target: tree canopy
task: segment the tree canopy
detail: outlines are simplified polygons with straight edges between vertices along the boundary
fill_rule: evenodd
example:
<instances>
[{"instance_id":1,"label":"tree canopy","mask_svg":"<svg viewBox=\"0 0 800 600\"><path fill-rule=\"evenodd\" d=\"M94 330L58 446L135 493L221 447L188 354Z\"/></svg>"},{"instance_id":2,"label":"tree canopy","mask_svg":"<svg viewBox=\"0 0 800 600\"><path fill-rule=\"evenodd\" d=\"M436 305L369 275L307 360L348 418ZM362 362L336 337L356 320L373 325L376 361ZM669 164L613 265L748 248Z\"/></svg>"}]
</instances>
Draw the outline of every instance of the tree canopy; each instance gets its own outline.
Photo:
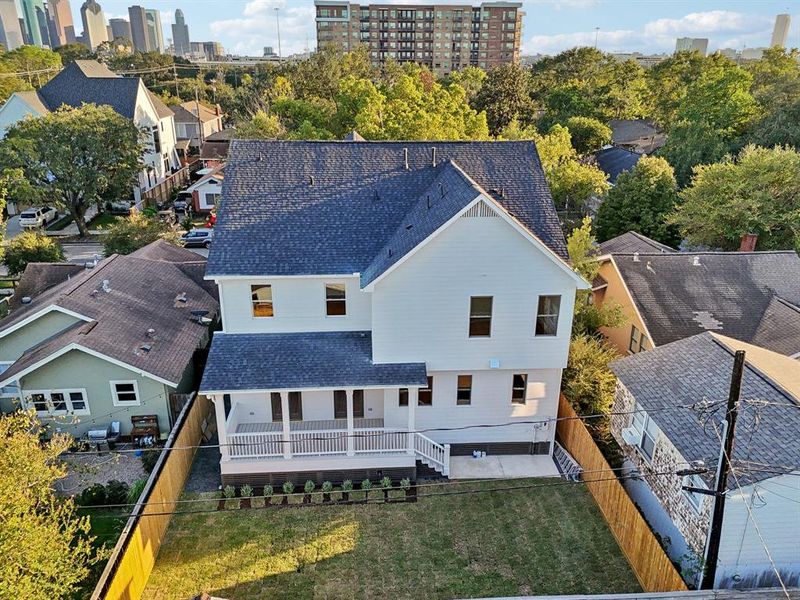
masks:
<instances>
[{"instance_id":1,"label":"tree canopy","mask_svg":"<svg viewBox=\"0 0 800 600\"><path fill-rule=\"evenodd\" d=\"M667 221L679 202L677 185L672 168L664 158L643 156L632 169L619 175L615 186L611 188L598 210L596 224L598 237L602 242L632 230L670 246L677 247L682 239L676 226Z\"/></svg>"},{"instance_id":2,"label":"tree canopy","mask_svg":"<svg viewBox=\"0 0 800 600\"><path fill-rule=\"evenodd\" d=\"M103 237L103 249L106 256L117 254L127 255L157 240L161 239L177 245L177 235L168 224L154 217L148 216L135 210L128 218L120 219L113 223Z\"/></svg>"},{"instance_id":3,"label":"tree canopy","mask_svg":"<svg viewBox=\"0 0 800 600\"><path fill-rule=\"evenodd\" d=\"M42 233L30 231L26 231L11 239L6 246L3 261L12 276L21 274L25 269L28 263L45 262L58 262L64 260L64 254L61 246L56 240Z\"/></svg>"},{"instance_id":4,"label":"tree canopy","mask_svg":"<svg viewBox=\"0 0 800 600\"><path fill-rule=\"evenodd\" d=\"M691 243L729 250L737 250L743 234L758 234L758 249L800 249L800 155L796 150L786 147L765 148L746 146L737 157L727 157L719 163L697 167L691 185L682 191L682 200L671 220Z\"/></svg>"},{"instance_id":5,"label":"tree canopy","mask_svg":"<svg viewBox=\"0 0 800 600\"><path fill-rule=\"evenodd\" d=\"M141 133L130 120L123 117L109 107L87 104L78 108L64 107L39 118L22 120L9 129L6 136L0 143L0 167L3 171L16 170L28 190L39 198L43 196L69 210L82 236L87 236L85 214L89 207L130 195L140 165L142 148Z\"/></svg>"}]
</instances>

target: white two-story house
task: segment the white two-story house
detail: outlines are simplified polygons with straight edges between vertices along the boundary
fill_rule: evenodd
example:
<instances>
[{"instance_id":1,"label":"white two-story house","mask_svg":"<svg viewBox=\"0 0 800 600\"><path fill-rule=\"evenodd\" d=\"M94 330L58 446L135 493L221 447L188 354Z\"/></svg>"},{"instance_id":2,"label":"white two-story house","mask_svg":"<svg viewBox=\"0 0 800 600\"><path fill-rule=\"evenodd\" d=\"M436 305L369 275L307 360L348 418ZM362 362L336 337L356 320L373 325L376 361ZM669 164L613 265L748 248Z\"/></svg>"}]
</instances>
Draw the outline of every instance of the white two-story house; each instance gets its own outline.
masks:
<instances>
[{"instance_id":1,"label":"white two-story house","mask_svg":"<svg viewBox=\"0 0 800 600\"><path fill-rule=\"evenodd\" d=\"M589 287L568 265L565 243L533 142L294 142L234 141L228 166L206 276L219 285L223 329L214 336L200 390L215 402L223 483L259 485L284 481L362 479L366 477L415 477L418 463L448 475L450 456L479 450L492 454L551 454L561 375L567 359L575 292Z\"/></svg>"},{"instance_id":2,"label":"white two-story house","mask_svg":"<svg viewBox=\"0 0 800 600\"><path fill-rule=\"evenodd\" d=\"M0 138L4 137L10 127L24 118L38 118L63 106L78 107L85 104L108 105L122 116L132 120L143 134L144 148L142 156L143 168L138 177L138 184L134 189L134 196L138 203L141 194L164 180L181 166L176 149L176 135L174 113L155 95L149 91L139 77L123 77L109 70L105 65L93 60L77 60L70 63L52 79L38 90L14 93L0 108Z\"/></svg>"}]
</instances>

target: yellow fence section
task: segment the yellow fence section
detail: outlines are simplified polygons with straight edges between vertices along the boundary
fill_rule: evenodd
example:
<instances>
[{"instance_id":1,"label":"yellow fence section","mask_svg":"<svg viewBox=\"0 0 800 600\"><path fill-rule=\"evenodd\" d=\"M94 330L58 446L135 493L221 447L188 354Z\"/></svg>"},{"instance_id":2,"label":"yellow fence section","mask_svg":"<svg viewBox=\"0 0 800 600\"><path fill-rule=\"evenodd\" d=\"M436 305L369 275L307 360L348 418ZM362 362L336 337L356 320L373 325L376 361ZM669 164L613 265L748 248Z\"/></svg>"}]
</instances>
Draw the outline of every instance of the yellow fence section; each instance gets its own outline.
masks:
<instances>
[{"instance_id":1,"label":"yellow fence section","mask_svg":"<svg viewBox=\"0 0 800 600\"><path fill-rule=\"evenodd\" d=\"M198 396L189 400L179 415L161 456L120 538L92 595L92 600L139 600L152 570L171 518L170 512L176 508L175 502L180 496L190 471L197 445L201 442L203 426L211 412L212 403L206 396Z\"/></svg>"},{"instance_id":2,"label":"yellow fence section","mask_svg":"<svg viewBox=\"0 0 800 600\"><path fill-rule=\"evenodd\" d=\"M643 588L647 592L686 591L687 587L679 573L663 550L650 528L620 483L586 428L562 394L560 400L557 433L560 442L582 467L585 472L586 485L593 496L619 545Z\"/></svg>"}]
</instances>

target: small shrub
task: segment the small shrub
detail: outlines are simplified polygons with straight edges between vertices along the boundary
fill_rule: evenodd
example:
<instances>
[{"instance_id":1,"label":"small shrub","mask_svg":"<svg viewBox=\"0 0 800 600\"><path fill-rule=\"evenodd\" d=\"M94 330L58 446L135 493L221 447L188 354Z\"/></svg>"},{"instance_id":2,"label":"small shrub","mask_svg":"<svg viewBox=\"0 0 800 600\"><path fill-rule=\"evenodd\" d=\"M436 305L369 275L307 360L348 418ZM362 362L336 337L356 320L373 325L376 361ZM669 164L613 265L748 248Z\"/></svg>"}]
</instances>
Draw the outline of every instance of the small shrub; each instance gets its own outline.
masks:
<instances>
[{"instance_id":1,"label":"small shrub","mask_svg":"<svg viewBox=\"0 0 800 600\"><path fill-rule=\"evenodd\" d=\"M283 484L282 488L284 493L288 495L293 493L295 488L294 484L292 482L288 481Z\"/></svg>"},{"instance_id":2,"label":"small shrub","mask_svg":"<svg viewBox=\"0 0 800 600\"><path fill-rule=\"evenodd\" d=\"M361 489L367 491L368 491L373 488L372 487L372 483L369 479L365 479L365 480L361 482Z\"/></svg>"},{"instance_id":3,"label":"small shrub","mask_svg":"<svg viewBox=\"0 0 800 600\"><path fill-rule=\"evenodd\" d=\"M381 482L381 487L385 489L388 489L392 487L392 480L390 477L386 476L381 479L380 484Z\"/></svg>"},{"instance_id":4,"label":"small shrub","mask_svg":"<svg viewBox=\"0 0 800 600\"><path fill-rule=\"evenodd\" d=\"M304 492L307 494L312 494L315 488L316 487L314 482L310 480L309 480L305 483L304 488Z\"/></svg>"},{"instance_id":5,"label":"small shrub","mask_svg":"<svg viewBox=\"0 0 800 600\"><path fill-rule=\"evenodd\" d=\"M145 449L142 454L141 459L144 470L148 473L152 473L153 469L154 469L160 455L160 451L153 449Z\"/></svg>"},{"instance_id":6,"label":"small shrub","mask_svg":"<svg viewBox=\"0 0 800 600\"><path fill-rule=\"evenodd\" d=\"M10 275L18 275L24 271L28 263L49 262L59 262L64 260L64 253L59 243L52 238L38 232L26 231L10 240L6 246L3 260Z\"/></svg>"},{"instance_id":7,"label":"small shrub","mask_svg":"<svg viewBox=\"0 0 800 600\"><path fill-rule=\"evenodd\" d=\"M401 479L400 484L401 489L405 490L409 490L411 486L411 482L409 478L405 478Z\"/></svg>"},{"instance_id":8,"label":"small shrub","mask_svg":"<svg viewBox=\"0 0 800 600\"><path fill-rule=\"evenodd\" d=\"M263 496L266 498L271 498L274 494L274 489L272 485L265 485L263 489Z\"/></svg>"},{"instance_id":9,"label":"small shrub","mask_svg":"<svg viewBox=\"0 0 800 600\"><path fill-rule=\"evenodd\" d=\"M126 483L118 480L110 480L106 486L106 499L108 504L126 504L130 490L130 486Z\"/></svg>"},{"instance_id":10,"label":"small shrub","mask_svg":"<svg viewBox=\"0 0 800 600\"><path fill-rule=\"evenodd\" d=\"M231 485L226 485L223 491L224 497L229 499L234 498L235 498L236 494L235 486Z\"/></svg>"},{"instance_id":11,"label":"small shrub","mask_svg":"<svg viewBox=\"0 0 800 600\"><path fill-rule=\"evenodd\" d=\"M342 491L347 492L349 492L353 490L353 484L351 480L344 480L341 487L342 487Z\"/></svg>"},{"instance_id":12,"label":"small shrub","mask_svg":"<svg viewBox=\"0 0 800 600\"><path fill-rule=\"evenodd\" d=\"M146 485L147 480L143 478L137 480L130 488L128 494L128 502L132 504L136 503L141 495Z\"/></svg>"},{"instance_id":13,"label":"small shrub","mask_svg":"<svg viewBox=\"0 0 800 600\"><path fill-rule=\"evenodd\" d=\"M93 506L102 505L107 503L107 495L105 486L99 483L97 483L83 490L76 498L77 503L82 506Z\"/></svg>"},{"instance_id":14,"label":"small shrub","mask_svg":"<svg viewBox=\"0 0 800 600\"><path fill-rule=\"evenodd\" d=\"M333 485L330 481L326 481L322 484L321 488L324 493L331 493L333 490Z\"/></svg>"},{"instance_id":15,"label":"small shrub","mask_svg":"<svg viewBox=\"0 0 800 600\"><path fill-rule=\"evenodd\" d=\"M251 486L247 484L244 485L240 487L240 497L244 498L248 498L252 497L253 493L253 490Z\"/></svg>"}]
</instances>

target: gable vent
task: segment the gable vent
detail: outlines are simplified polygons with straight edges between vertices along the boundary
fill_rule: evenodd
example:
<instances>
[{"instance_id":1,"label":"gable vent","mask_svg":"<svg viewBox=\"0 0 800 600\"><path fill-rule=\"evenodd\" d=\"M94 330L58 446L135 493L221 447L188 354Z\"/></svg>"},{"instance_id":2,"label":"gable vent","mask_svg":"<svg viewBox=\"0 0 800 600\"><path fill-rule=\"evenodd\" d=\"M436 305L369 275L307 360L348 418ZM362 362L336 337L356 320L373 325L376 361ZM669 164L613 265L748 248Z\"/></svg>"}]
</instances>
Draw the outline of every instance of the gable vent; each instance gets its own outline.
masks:
<instances>
[{"instance_id":1,"label":"gable vent","mask_svg":"<svg viewBox=\"0 0 800 600\"><path fill-rule=\"evenodd\" d=\"M484 202L478 202L478 203L466 211L460 216L464 217L498 217L497 213L489 206Z\"/></svg>"}]
</instances>

